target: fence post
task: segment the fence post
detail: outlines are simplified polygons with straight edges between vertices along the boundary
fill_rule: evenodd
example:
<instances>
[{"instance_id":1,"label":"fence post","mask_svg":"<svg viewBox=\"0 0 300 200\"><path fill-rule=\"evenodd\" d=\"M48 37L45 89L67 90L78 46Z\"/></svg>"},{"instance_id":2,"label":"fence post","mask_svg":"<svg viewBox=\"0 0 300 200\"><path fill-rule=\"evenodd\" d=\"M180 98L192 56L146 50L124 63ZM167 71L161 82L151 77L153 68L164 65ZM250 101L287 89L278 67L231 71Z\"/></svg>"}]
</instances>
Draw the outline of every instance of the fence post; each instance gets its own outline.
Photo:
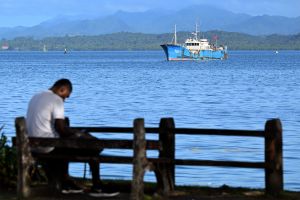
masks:
<instances>
[{"instance_id":1,"label":"fence post","mask_svg":"<svg viewBox=\"0 0 300 200\"><path fill-rule=\"evenodd\" d=\"M133 149L134 153L133 162L133 179L131 187L131 200L143 200L144 198L144 177L145 171L148 165L148 162L146 156L146 141L145 136L144 119L139 118L141 119L135 119L134 122L134 129L133 127L134 132Z\"/></svg>"},{"instance_id":2,"label":"fence post","mask_svg":"<svg viewBox=\"0 0 300 200\"><path fill-rule=\"evenodd\" d=\"M69 117L65 117L65 126L69 128L70 126L70 121Z\"/></svg>"},{"instance_id":3,"label":"fence post","mask_svg":"<svg viewBox=\"0 0 300 200\"><path fill-rule=\"evenodd\" d=\"M17 154L18 170L18 176L17 191L18 199L22 199L27 198L29 197L31 192L30 189L30 180L29 169L32 164L33 164L33 160L30 149L29 144L29 142L26 127L26 122L24 117L19 117L15 119L16 137Z\"/></svg>"},{"instance_id":4,"label":"fence post","mask_svg":"<svg viewBox=\"0 0 300 200\"><path fill-rule=\"evenodd\" d=\"M157 180L158 190L160 192L161 192L166 195L172 191L174 191L175 179L175 165L173 161L175 160L175 131L174 133L175 126L174 119L172 118L163 118L160 120L159 133L159 140L162 146L162 148L159 153L159 158L171 160L173 162L169 163L161 163L157 164L155 172Z\"/></svg>"},{"instance_id":5,"label":"fence post","mask_svg":"<svg viewBox=\"0 0 300 200\"><path fill-rule=\"evenodd\" d=\"M280 119L271 119L266 122L265 127L265 165L266 163L265 174L266 194L269 194L274 196L278 195L282 190L283 192L283 155L282 150L283 146L282 141L282 127Z\"/></svg>"}]
</instances>

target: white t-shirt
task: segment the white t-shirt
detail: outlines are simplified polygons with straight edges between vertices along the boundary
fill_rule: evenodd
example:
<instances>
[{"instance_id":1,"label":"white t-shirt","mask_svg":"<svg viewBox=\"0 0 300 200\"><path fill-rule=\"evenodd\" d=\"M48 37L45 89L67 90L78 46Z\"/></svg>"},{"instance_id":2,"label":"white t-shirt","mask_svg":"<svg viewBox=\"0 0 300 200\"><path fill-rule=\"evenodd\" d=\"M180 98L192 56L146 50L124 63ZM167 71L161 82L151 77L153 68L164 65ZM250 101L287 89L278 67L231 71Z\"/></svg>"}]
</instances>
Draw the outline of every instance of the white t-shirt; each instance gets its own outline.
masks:
<instances>
[{"instance_id":1,"label":"white t-shirt","mask_svg":"<svg viewBox=\"0 0 300 200\"><path fill-rule=\"evenodd\" d=\"M50 90L39 93L33 96L29 103L27 112L26 123L28 133L29 137L47 137L52 138L59 137L59 134L55 130L54 125L55 119L64 119L64 104L63 99L56 94ZM55 148L50 147L48 148L36 149L37 151L42 152L49 152Z\"/></svg>"}]
</instances>

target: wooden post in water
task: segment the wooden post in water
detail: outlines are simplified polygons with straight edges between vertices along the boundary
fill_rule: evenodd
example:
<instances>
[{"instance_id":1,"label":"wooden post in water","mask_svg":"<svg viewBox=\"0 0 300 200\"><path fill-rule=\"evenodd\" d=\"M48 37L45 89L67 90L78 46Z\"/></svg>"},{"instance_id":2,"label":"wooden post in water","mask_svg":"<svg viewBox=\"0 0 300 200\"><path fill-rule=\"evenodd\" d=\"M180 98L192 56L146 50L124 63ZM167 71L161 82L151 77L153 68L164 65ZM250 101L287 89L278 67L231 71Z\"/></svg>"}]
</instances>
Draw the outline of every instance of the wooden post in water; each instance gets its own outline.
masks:
<instances>
[{"instance_id":1,"label":"wooden post in water","mask_svg":"<svg viewBox=\"0 0 300 200\"><path fill-rule=\"evenodd\" d=\"M174 119L172 118L162 118L160 122L159 131L159 140L162 146L162 148L159 153L159 158L166 159L168 159L172 161L171 163L158 163L156 166L155 174L157 179L158 191L163 193L165 195L169 194L170 192L174 190L175 178L175 165L173 162L175 159L175 131L174 133L175 126Z\"/></svg>"},{"instance_id":2,"label":"wooden post in water","mask_svg":"<svg viewBox=\"0 0 300 200\"><path fill-rule=\"evenodd\" d=\"M18 199L22 199L27 198L29 197L31 192L30 189L30 180L29 169L32 164L33 164L33 160L30 149L29 144L28 136L27 134L25 118L23 117L19 117L15 119L16 137L17 152L18 172L18 176L17 191Z\"/></svg>"},{"instance_id":3,"label":"wooden post in water","mask_svg":"<svg viewBox=\"0 0 300 200\"><path fill-rule=\"evenodd\" d=\"M131 200L143 200L144 198L144 177L145 171L148 165L148 162L146 156L146 141L145 136L144 119L135 119L134 122L134 134L133 149L134 153L133 162L133 179L131 189Z\"/></svg>"},{"instance_id":4,"label":"wooden post in water","mask_svg":"<svg viewBox=\"0 0 300 200\"><path fill-rule=\"evenodd\" d=\"M266 122L265 129L265 162L267 167L265 169L265 178L266 190L266 194L269 194L273 196L277 196L282 190L283 192L283 155L282 150L283 146L282 139L282 128L281 121L278 119L271 119Z\"/></svg>"}]
</instances>

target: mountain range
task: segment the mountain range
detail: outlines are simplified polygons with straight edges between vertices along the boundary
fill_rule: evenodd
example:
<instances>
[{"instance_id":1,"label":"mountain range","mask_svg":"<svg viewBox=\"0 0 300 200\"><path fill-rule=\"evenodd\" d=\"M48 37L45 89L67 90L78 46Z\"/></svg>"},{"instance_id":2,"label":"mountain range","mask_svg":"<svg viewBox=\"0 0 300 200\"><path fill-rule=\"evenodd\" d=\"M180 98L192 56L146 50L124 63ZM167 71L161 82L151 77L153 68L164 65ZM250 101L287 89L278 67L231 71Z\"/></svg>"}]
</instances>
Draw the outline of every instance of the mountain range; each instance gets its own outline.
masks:
<instances>
[{"instance_id":1,"label":"mountain range","mask_svg":"<svg viewBox=\"0 0 300 200\"><path fill-rule=\"evenodd\" d=\"M128 12L120 11L108 16L91 19L79 19L75 17L65 16L60 16L31 27L25 27L21 26L12 28L0 27L0 38L11 39L17 37L28 37L41 38L53 36L97 35L119 32L148 33L168 33L173 32L175 23L178 31L194 31L196 22L200 27L200 31L219 30L224 31L244 33L254 35L265 35L276 34L287 35L300 33L300 17L290 18L289 17L264 15L260 16L253 16L246 14L240 14L211 6L201 5L196 5L187 7L177 11L167 10L151 10L143 12Z\"/></svg>"}]
</instances>

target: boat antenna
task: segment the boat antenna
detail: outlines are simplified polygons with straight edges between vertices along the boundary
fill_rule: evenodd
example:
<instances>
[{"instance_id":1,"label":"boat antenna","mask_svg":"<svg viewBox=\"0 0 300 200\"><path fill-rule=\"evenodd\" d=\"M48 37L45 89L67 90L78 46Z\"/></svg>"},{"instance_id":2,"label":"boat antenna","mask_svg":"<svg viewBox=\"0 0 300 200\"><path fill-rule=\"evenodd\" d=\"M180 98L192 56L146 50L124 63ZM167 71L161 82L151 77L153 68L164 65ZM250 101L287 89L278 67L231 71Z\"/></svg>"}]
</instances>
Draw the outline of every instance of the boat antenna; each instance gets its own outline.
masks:
<instances>
[{"instance_id":1,"label":"boat antenna","mask_svg":"<svg viewBox=\"0 0 300 200\"><path fill-rule=\"evenodd\" d=\"M198 33L198 26L196 22L196 24L195 37L197 41L198 37L197 39Z\"/></svg>"}]
</instances>

